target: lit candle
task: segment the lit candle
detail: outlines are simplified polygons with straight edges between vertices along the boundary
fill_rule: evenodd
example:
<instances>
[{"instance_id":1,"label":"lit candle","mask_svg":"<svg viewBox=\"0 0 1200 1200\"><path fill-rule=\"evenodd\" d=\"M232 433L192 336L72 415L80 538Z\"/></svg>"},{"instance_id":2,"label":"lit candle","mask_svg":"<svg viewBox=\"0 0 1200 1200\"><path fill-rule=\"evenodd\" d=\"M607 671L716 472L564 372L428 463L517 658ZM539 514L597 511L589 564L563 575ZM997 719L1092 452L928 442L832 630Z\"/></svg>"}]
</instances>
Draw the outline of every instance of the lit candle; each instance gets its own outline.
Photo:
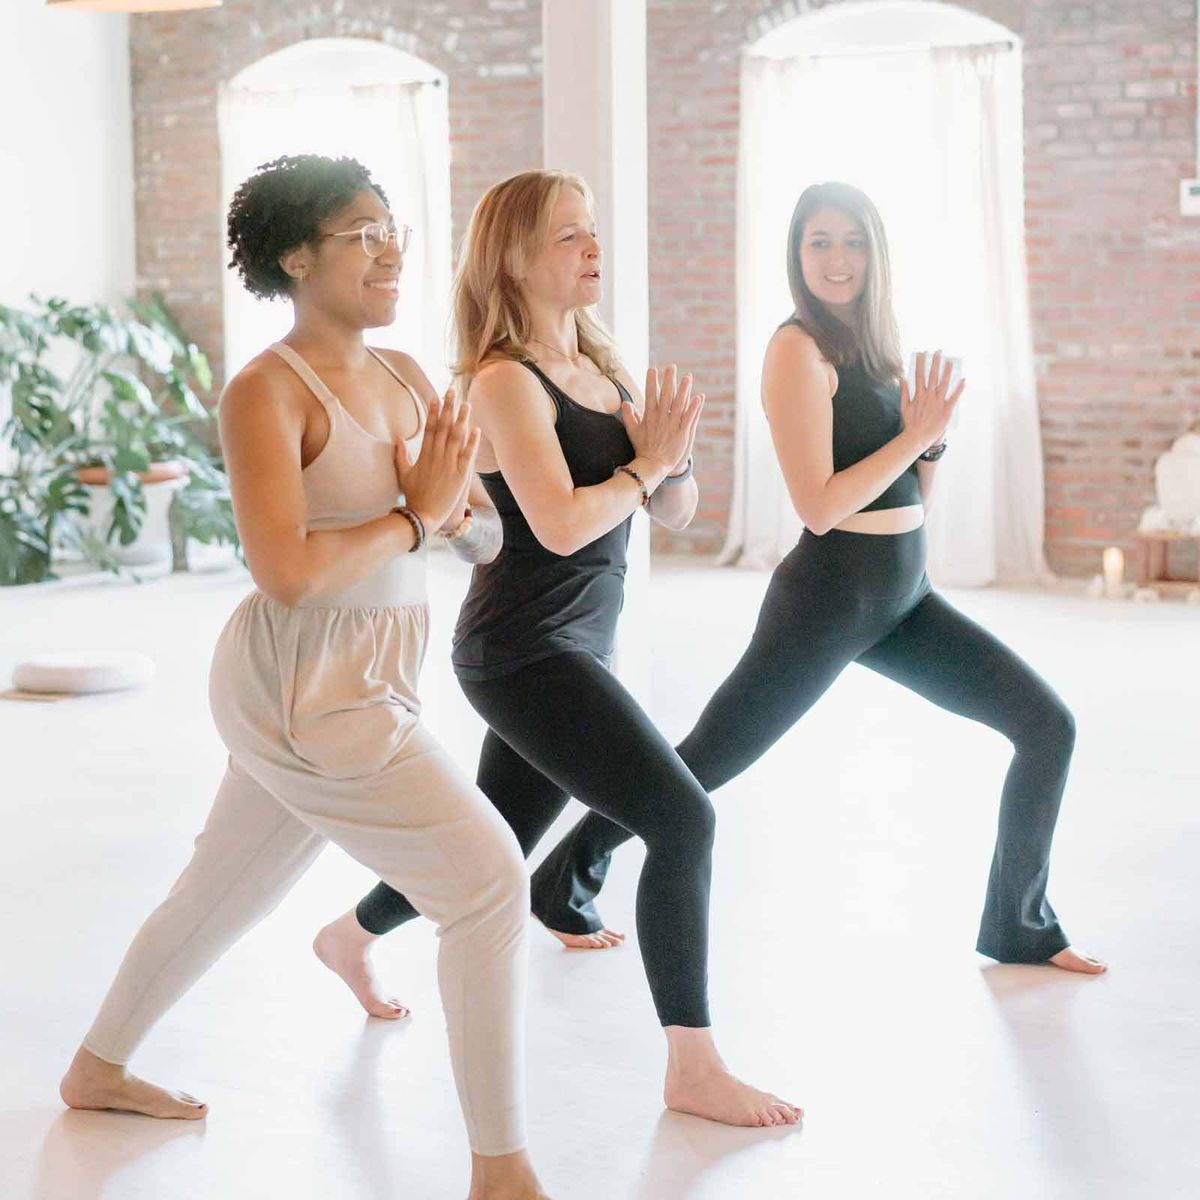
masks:
<instances>
[{"instance_id":1,"label":"lit candle","mask_svg":"<svg viewBox=\"0 0 1200 1200\"><path fill-rule=\"evenodd\" d=\"M1124 558L1123 551L1118 547L1109 547L1104 550L1102 558L1102 565L1105 595L1111 598L1120 596L1124 579Z\"/></svg>"}]
</instances>

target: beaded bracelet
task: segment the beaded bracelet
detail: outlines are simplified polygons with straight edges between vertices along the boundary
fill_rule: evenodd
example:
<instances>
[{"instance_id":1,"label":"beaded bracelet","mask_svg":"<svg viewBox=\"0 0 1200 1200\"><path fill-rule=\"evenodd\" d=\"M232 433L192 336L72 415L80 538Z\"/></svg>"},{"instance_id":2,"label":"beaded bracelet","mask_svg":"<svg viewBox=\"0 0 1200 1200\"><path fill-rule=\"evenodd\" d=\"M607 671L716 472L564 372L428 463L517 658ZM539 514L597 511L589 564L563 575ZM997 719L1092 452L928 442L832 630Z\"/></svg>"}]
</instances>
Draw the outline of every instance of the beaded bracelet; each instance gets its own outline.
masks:
<instances>
[{"instance_id":1,"label":"beaded bracelet","mask_svg":"<svg viewBox=\"0 0 1200 1200\"><path fill-rule=\"evenodd\" d=\"M614 469L614 476L618 473L625 473L635 481L640 489L641 497L640 504L645 507L649 502L650 495L648 490L640 475L628 465L622 465Z\"/></svg>"},{"instance_id":2,"label":"beaded bracelet","mask_svg":"<svg viewBox=\"0 0 1200 1200\"><path fill-rule=\"evenodd\" d=\"M420 516L409 508L402 506L393 508L393 513L400 515L406 519L412 528L414 536L414 544L410 547L409 552L419 551L426 541L426 532L424 523Z\"/></svg>"}]
</instances>

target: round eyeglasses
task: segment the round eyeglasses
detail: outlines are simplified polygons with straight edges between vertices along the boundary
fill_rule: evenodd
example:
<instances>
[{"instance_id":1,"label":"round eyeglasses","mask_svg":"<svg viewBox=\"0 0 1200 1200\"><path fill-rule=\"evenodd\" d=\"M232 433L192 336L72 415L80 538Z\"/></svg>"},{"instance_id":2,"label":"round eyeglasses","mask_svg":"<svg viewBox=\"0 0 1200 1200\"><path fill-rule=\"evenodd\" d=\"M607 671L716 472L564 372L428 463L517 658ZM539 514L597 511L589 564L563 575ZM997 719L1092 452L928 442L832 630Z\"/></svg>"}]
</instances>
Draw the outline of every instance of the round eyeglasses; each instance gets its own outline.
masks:
<instances>
[{"instance_id":1,"label":"round eyeglasses","mask_svg":"<svg viewBox=\"0 0 1200 1200\"><path fill-rule=\"evenodd\" d=\"M406 225L390 226L381 222L372 222L357 229L332 233L320 234L321 238L336 238L359 237L365 253L372 259L378 258L385 253L389 243L394 241L400 254L405 253L411 241L413 227Z\"/></svg>"}]
</instances>

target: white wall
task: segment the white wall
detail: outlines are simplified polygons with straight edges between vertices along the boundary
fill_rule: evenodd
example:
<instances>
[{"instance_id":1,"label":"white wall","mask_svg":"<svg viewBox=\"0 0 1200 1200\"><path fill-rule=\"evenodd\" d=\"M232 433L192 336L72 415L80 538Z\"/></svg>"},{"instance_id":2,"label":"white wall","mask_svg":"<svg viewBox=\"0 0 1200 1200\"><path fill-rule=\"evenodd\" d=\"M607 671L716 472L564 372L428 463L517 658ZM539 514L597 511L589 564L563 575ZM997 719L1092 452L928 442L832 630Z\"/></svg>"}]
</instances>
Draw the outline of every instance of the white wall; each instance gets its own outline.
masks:
<instances>
[{"instance_id":1,"label":"white wall","mask_svg":"<svg viewBox=\"0 0 1200 1200\"><path fill-rule=\"evenodd\" d=\"M116 300L132 292L135 277L131 98L127 16L51 11L42 0L1 0L0 5L0 232L0 304L21 305L32 290L42 296L61 295L77 301Z\"/></svg>"},{"instance_id":2,"label":"white wall","mask_svg":"<svg viewBox=\"0 0 1200 1200\"><path fill-rule=\"evenodd\" d=\"M646 0L586 0L551 4L543 4L543 134L545 167L576 172L594 189L598 234L603 256L604 296L597 309L614 336L624 364L637 383L644 377L649 355L648 186L646 91ZM651 622L649 608L650 564L650 523L640 514L634 519L628 555L624 606L615 648L614 669L626 687L648 709L650 704Z\"/></svg>"}]
</instances>

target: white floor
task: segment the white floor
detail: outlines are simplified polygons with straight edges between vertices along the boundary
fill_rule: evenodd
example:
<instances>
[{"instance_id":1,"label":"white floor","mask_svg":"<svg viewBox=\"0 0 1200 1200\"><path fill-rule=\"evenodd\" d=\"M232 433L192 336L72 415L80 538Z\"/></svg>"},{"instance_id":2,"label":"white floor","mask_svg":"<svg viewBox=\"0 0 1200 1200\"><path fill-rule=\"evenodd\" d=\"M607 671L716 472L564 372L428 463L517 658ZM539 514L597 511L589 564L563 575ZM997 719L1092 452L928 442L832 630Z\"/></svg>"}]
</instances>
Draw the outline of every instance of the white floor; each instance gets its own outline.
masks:
<instances>
[{"instance_id":1,"label":"white floor","mask_svg":"<svg viewBox=\"0 0 1200 1200\"><path fill-rule=\"evenodd\" d=\"M1045 968L997 967L972 953L1007 746L995 735L947 716L856 667L766 759L720 794L711 974L718 1038L735 1069L806 1106L804 1129L785 1133L729 1130L662 1112L658 1098L663 1056L634 943L618 951L572 955L535 936L529 1021L532 1147L555 1200L933 1200L1171 1200L1200 1196L1200 1041L1195 1022L1200 993L1200 764L1200 608L1111 604L1067 594L991 592L953 597L1032 660L1074 707L1081 727L1076 764L1060 823L1051 896L1076 943L1113 961L1110 976L1088 981ZM428 928L410 927L380 949L380 969L417 1014L402 1026L367 1021L307 948L314 929L354 901L371 879L336 850L328 851L283 906L212 971L153 1034L134 1065L209 1100L212 1116L199 1126L62 1110L55 1086L132 933L185 861L223 763L204 703L208 656L221 624L248 584L235 570L140 584L84 583L0 592L0 688L13 661L35 650L67 646L143 648L158 660L158 679L143 692L46 704L0 701L0 902L8 937L0 981L0 1195L7 1200L327 1200L462 1200L465 1150L448 1071ZM749 636L765 577L670 564L655 573L655 714L669 735L682 735ZM437 627L423 688L430 725L470 762L481 730L449 676L445 648L464 573L445 561L433 572ZM630 931L639 852L631 846L615 866L603 908L610 924Z\"/></svg>"}]
</instances>

